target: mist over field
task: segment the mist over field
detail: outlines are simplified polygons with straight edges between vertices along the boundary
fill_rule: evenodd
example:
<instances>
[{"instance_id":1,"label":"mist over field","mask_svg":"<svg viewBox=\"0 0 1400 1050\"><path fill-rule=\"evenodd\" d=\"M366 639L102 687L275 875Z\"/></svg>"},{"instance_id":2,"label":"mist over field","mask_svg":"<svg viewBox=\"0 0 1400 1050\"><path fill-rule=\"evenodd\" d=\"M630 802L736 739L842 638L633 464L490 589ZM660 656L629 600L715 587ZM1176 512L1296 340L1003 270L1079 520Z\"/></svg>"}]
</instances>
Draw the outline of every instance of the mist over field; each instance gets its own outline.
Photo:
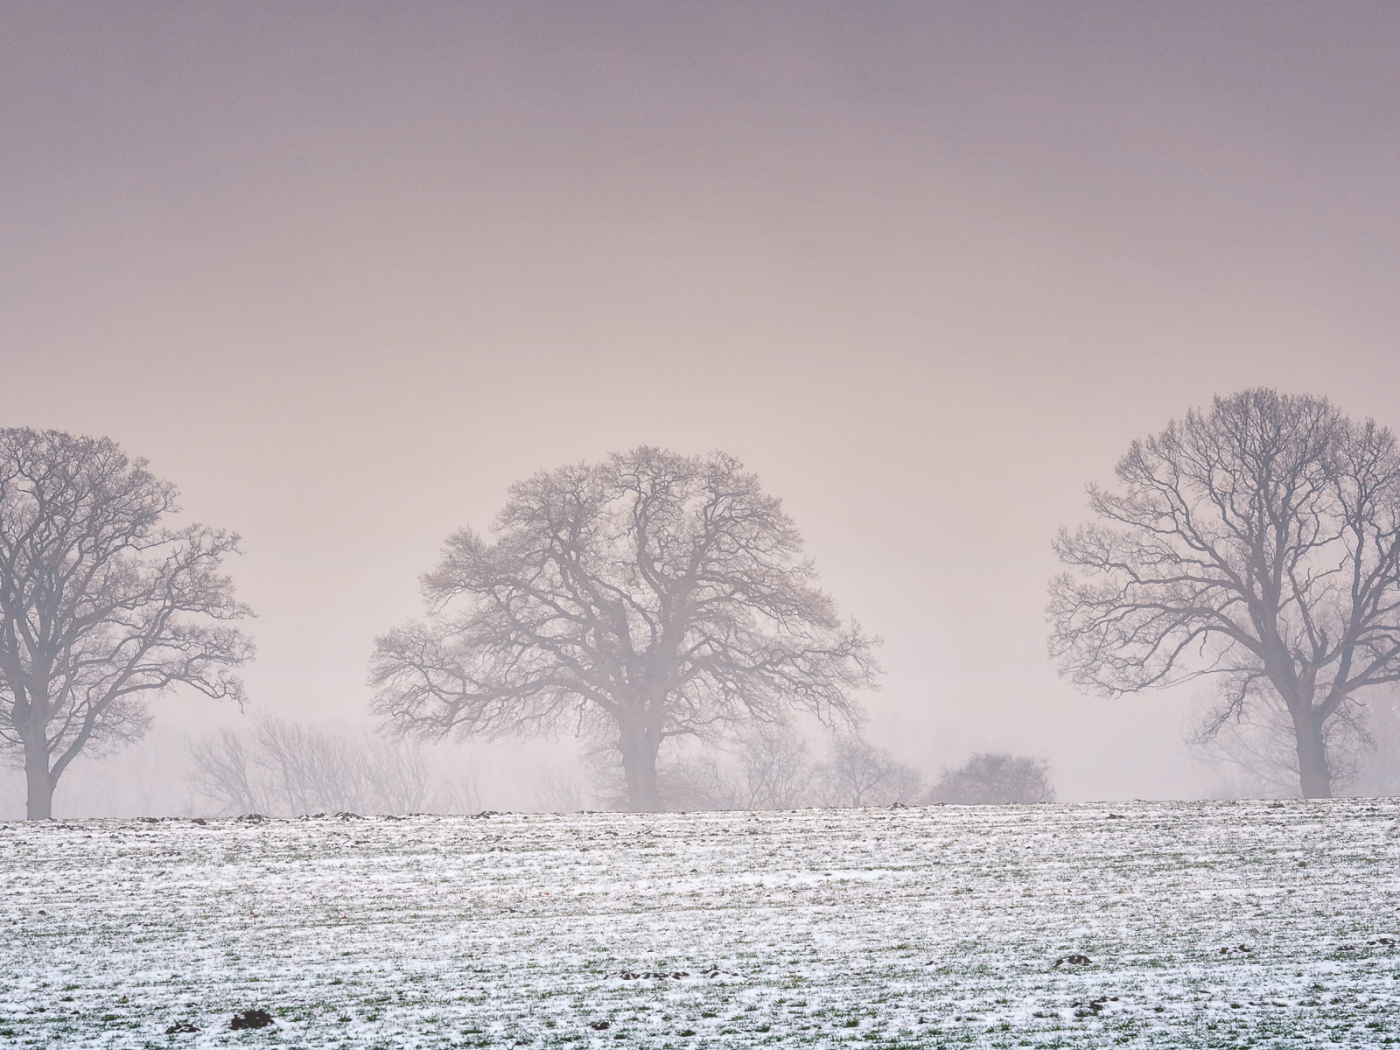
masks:
<instances>
[{"instance_id":1,"label":"mist over field","mask_svg":"<svg viewBox=\"0 0 1400 1050\"><path fill-rule=\"evenodd\" d=\"M1108 484L1129 446L1220 396L1257 388L1328 398L1351 419L1398 425L1397 171L1400 19L1392 5L1231 4L1185 11L1177 5L525 4L0 6L0 369L8 396L2 426L108 437L180 491L174 524L201 523L242 537L221 568L256 617L238 622L257 656L239 667L246 705L181 688L152 701L150 732L105 758L86 750L65 771L52 799L56 816L191 815L237 809L242 797L288 813L321 799L359 799L369 812L614 809L624 770L581 722L522 737L388 746L373 728L396 717L368 681L378 639L426 614L418 585L459 529L486 536L514 486L543 473L643 448L737 457L793 524L841 623L854 616L882 671L853 689L879 799L930 800L942 775L985 753L1040 762L1059 801L1296 795L1270 758L1269 725L1228 752L1191 745L1217 694L1203 681L1105 699L1060 676L1047 651L1047 582L1065 567L1051 546L1058 529L1087 521L1086 484ZM799 710L806 795L744 777L749 752L662 747L659 798L670 808L743 808L761 797L804 805L866 798L828 730ZM232 732L251 745L260 717L318 737L329 762L280 795L201 794L192 750ZM1339 792L1390 793L1400 767L1400 737L1389 692L1367 702L1369 740L1347 738L1358 768ZM0 779L0 818L24 816L26 780L17 767Z\"/></svg>"},{"instance_id":2,"label":"mist over field","mask_svg":"<svg viewBox=\"0 0 1400 1050\"><path fill-rule=\"evenodd\" d=\"M1400 379L1400 4L1244 0L1202 4L558 0L172 4L0 2L0 1045L22 1047L652 1048L1377 1047L1400 1043Z\"/></svg>"}]
</instances>

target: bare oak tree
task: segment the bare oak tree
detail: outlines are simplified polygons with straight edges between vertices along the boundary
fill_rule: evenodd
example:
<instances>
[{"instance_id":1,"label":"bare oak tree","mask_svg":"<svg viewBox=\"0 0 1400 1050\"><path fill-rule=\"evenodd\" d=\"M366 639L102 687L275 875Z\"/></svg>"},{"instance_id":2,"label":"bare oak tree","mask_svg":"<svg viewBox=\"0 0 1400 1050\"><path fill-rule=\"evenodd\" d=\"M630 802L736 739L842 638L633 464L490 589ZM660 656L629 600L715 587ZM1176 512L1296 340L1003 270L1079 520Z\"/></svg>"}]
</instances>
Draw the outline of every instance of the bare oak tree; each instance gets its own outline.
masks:
<instances>
[{"instance_id":1,"label":"bare oak tree","mask_svg":"<svg viewBox=\"0 0 1400 1050\"><path fill-rule=\"evenodd\" d=\"M228 623L249 614L233 597L231 582L219 570L223 556L236 550L237 536L195 525L172 531L161 520L177 510L175 488L149 474L144 460L130 461L112 441L22 429L0 429L0 744L20 754L27 778L27 815L31 819L51 817L54 787L79 753L118 746L143 734L150 723L145 698L183 684L213 698L242 698L241 681L230 672L252 654L250 642Z\"/></svg>"},{"instance_id":2,"label":"bare oak tree","mask_svg":"<svg viewBox=\"0 0 1400 1050\"><path fill-rule=\"evenodd\" d=\"M814 567L800 558L801 538L790 520L735 458L721 454L691 458L643 447L596 465L581 464L544 472L514 486L494 528L494 543L464 529L449 537L441 564L421 580L430 615L378 638L370 677L377 690L373 707L391 729L424 737L525 734L574 725L610 734L620 755L631 810L653 810L660 804L656 770L658 750L669 737L710 737L747 722L775 724L796 707L827 721L858 716L852 691L874 683L872 644L854 623L842 625L831 598L817 588Z\"/></svg>"},{"instance_id":3,"label":"bare oak tree","mask_svg":"<svg viewBox=\"0 0 1400 1050\"><path fill-rule=\"evenodd\" d=\"M1051 650L1074 682L1114 695L1213 675L1221 684L1220 702L1205 730L1213 732L1273 698L1288 711L1302 795L1327 798L1333 792L1336 756L1327 748L1332 724L1356 717L1356 702L1366 690L1400 680L1400 460L1392 434L1371 421L1350 421L1325 399L1254 389L1215 400L1209 412L1192 412L1157 435L1135 443L1117 466L1120 493L1089 489L1090 506L1099 521L1059 535L1055 550L1076 573L1059 576L1051 585Z\"/></svg>"}]
</instances>

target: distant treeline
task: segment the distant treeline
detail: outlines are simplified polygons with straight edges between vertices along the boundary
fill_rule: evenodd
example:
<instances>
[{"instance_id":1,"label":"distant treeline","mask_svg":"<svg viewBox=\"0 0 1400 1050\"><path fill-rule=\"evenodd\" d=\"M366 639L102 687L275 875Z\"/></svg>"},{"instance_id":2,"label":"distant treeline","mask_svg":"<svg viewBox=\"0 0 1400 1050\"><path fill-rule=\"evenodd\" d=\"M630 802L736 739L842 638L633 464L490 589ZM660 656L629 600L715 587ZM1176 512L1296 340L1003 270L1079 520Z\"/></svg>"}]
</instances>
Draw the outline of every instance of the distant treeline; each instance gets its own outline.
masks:
<instances>
[{"instance_id":1,"label":"distant treeline","mask_svg":"<svg viewBox=\"0 0 1400 1050\"><path fill-rule=\"evenodd\" d=\"M658 767L663 807L678 810L834 808L928 803L995 804L1048 802L1055 798L1044 762L1003 754L977 754L958 769L946 769L932 785L915 769L851 732L834 736L824 757L814 757L807 739L788 724L751 730L726 749L676 748ZM481 801L472 777L451 778L435 767L420 746L367 733L339 732L260 714L243 730L230 728L191 742L189 784L211 813L286 815L344 812L370 813L471 812ZM572 778L554 769L536 769L535 796L542 809L626 808L627 800L612 750L601 745L586 750L580 776Z\"/></svg>"}]
</instances>

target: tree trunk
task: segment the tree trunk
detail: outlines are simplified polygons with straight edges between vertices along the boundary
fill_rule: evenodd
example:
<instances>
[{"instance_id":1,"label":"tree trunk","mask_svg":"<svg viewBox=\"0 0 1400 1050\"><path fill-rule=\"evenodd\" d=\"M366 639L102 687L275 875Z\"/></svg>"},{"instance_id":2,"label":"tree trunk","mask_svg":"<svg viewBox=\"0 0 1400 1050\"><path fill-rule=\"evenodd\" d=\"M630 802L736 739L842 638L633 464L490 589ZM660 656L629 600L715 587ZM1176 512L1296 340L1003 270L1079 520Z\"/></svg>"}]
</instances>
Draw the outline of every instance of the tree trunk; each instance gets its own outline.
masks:
<instances>
[{"instance_id":1,"label":"tree trunk","mask_svg":"<svg viewBox=\"0 0 1400 1050\"><path fill-rule=\"evenodd\" d=\"M1310 704L1307 710L1294 713L1293 717L1298 757L1301 791L1304 798L1332 798L1332 775L1328 765L1322 727Z\"/></svg>"},{"instance_id":2,"label":"tree trunk","mask_svg":"<svg viewBox=\"0 0 1400 1050\"><path fill-rule=\"evenodd\" d=\"M49 754L47 749L42 743L37 746L25 745L25 766L27 786L27 796L26 819L50 819L52 815L52 802L54 782L49 769Z\"/></svg>"},{"instance_id":3,"label":"tree trunk","mask_svg":"<svg viewBox=\"0 0 1400 1050\"><path fill-rule=\"evenodd\" d=\"M632 812L650 812L660 809L660 801L656 769L656 763L660 742L660 734L649 729L623 725L619 735L618 748L621 753L628 795L628 809Z\"/></svg>"}]
</instances>

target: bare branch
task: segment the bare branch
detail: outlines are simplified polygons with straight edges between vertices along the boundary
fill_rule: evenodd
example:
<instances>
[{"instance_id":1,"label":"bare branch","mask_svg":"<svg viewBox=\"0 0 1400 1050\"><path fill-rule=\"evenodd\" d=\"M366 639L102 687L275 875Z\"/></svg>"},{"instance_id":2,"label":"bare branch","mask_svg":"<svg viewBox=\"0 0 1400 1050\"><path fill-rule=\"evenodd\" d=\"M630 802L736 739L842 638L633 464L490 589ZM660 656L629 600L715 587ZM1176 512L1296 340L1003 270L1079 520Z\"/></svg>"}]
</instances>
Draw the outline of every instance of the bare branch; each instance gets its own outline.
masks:
<instances>
[{"instance_id":1,"label":"bare branch","mask_svg":"<svg viewBox=\"0 0 1400 1050\"><path fill-rule=\"evenodd\" d=\"M243 699L242 684L233 670L252 656L251 642L230 624L251 612L234 599L231 581L219 571L223 557L237 551L237 536L196 525L175 532L161 526L165 516L176 511L174 487L151 476L143 460L131 462L112 441L22 429L0 430L0 743L23 753L28 780L30 817L49 815L54 785L77 756L138 738L149 724L144 698L184 685L213 698Z\"/></svg>"},{"instance_id":2,"label":"bare branch","mask_svg":"<svg viewBox=\"0 0 1400 1050\"><path fill-rule=\"evenodd\" d=\"M874 641L855 623L843 624L830 597L818 589L795 526L738 461L723 454L689 458L642 447L594 466L581 464L539 474L514 486L489 543L467 530L450 536L440 565L422 579L429 616L378 638L371 674L377 712L391 730L431 738L451 733L493 735L548 732L577 719L615 728L636 807L657 806L655 759L662 741L678 737L714 738L749 722L776 725L795 707L828 722L858 719L854 691L875 683Z\"/></svg>"},{"instance_id":3,"label":"bare branch","mask_svg":"<svg viewBox=\"0 0 1400 1050\"><path fill-rule=\"evenodd\" d=\"M1070 571L1051 583L1051 654L1060 659L1060 672L1082 686L1113 696L1209 676L1220 678L1222 703L1204 729L1212 735L1244 716L1266 691L1281 702L1294 726L1297 772L1305 795L1330 794L1334 776L1327 759L1328 724L1344 718L1362 690L1400 680L1400 460L1392 434L1369 420L1359 424L1345 418L1327 400L1257 389L1215 400L1209 413L1196 412L1132 447L1117 467L1120 491L1088 490L1096 522L1059 536L1054 549Z\"/></svg>"}]
</instances>

